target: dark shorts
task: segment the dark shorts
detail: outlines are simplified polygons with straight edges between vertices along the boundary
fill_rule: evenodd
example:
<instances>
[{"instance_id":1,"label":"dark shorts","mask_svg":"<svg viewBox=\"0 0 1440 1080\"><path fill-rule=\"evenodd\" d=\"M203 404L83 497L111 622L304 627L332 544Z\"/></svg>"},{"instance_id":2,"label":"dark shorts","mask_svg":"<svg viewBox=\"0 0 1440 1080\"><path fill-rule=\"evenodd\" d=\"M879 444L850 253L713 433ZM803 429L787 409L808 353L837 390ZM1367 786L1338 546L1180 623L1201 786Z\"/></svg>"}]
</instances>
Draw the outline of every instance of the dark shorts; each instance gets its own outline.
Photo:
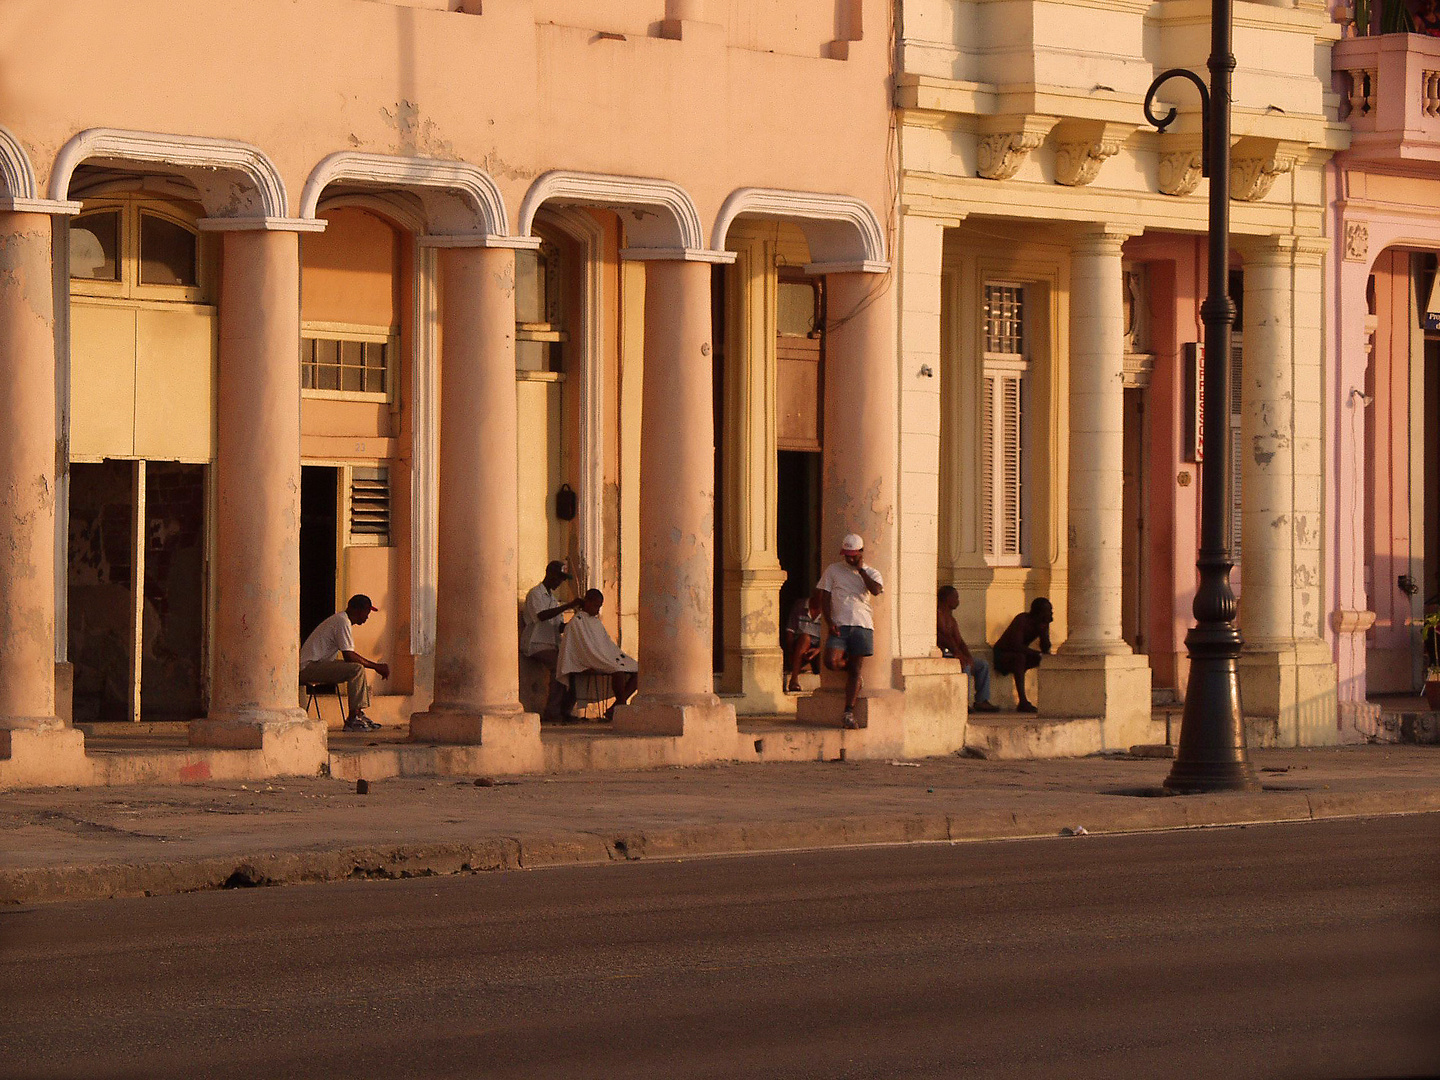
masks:
<instances>
[{"instance_id":1,"label":"dark shorts","mask_svg":"<svg viewBox=\"0 0 1440 1080\"><path fill-rule=\"evenodd\" d=\"M828 651L843 651L849 656L867 657L873 655L873 632L872 628L850 625L836 627L826 644Z\"/></svg>"},{"instance_id":2,"label":"dark shorts","mask_svg":"<svg viewBox=\"0 0 1440 1080\"><path fill-rule=\"evenodd\" d=\"M1021 652L1007 652L996 650L993 654L992 667L995 672L1005 675L1013 675L1040 666L1042 654L1038 649L1028 648Z\"/></svg>"}]
</instances>

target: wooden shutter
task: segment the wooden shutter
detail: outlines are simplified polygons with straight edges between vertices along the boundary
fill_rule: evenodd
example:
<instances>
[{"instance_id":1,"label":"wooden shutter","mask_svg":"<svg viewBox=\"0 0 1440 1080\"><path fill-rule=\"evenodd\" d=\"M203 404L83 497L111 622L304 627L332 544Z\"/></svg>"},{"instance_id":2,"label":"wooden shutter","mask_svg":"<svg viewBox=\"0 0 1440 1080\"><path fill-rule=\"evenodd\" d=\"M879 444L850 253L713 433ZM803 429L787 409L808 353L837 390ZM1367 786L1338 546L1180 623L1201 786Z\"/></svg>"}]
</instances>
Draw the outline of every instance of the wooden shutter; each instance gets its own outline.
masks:
<instances>
[{"instance_id":1,"label":"wooden shutter","mask_svg":"<svg viewBox=\"0 0 1440 1080\"><path fill-rule=\"evenodd\" d=\"M999 398L1000 416L999 445L1000 459L997 479L1000 485L1000 555L1019 557L1021 553L1021 436L1022 379L1018 376L1006 376L999 380Z\"/></svg>"},{"instance_id":2,"label":"wooden shutter","mask_svg":"<svg viewBox=\"0 0 1440 1080\"><path fill-rule=\"evenodd\" d=\"M350 533L352 545L390 546L390 493L388 468L383 467L352 467L351 472L350 495Z\"/></svg>"},{"instance_id":3,"label":"wooden shutter","mask_svg":"<svg viewBox=\"0 0 1440 1080\"><path fill-rule=\"evenodd\" d=\"M995 507L996 487L995 483L996 439L994 398L996 379L987 376L983 379L982 398L981 453L982 509L982 540L984 553L989 556L997 555L995 540Z\"/></svg>"}]
</instances>

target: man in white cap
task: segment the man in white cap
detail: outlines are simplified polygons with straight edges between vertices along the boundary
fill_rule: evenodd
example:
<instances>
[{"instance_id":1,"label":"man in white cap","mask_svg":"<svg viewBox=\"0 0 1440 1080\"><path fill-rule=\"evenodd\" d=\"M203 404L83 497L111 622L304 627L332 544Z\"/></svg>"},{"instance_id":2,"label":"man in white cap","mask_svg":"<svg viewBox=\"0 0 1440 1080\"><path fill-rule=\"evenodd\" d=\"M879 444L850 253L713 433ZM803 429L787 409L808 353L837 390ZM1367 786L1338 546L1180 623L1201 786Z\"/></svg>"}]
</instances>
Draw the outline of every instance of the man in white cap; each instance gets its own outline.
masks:
<instances>
[{"instance_id":1,"label":"man in white cap","mask_svg":"<svg viewBox=\"0 0 1440 1080\"><path fill-rule=\"evenodd\" d=\"M829 565L817 585L817 594L831 631L825 646L824 662L830 670L846 672L843 726L850 730L858 726L854 716L854 706L861 684L861 674L864 658L873 655L873 620L871 597L883 591L881 575L863 562L864 540L854 533L846 535L841 544L842 560Z\"/></svg>"}]
</instances>

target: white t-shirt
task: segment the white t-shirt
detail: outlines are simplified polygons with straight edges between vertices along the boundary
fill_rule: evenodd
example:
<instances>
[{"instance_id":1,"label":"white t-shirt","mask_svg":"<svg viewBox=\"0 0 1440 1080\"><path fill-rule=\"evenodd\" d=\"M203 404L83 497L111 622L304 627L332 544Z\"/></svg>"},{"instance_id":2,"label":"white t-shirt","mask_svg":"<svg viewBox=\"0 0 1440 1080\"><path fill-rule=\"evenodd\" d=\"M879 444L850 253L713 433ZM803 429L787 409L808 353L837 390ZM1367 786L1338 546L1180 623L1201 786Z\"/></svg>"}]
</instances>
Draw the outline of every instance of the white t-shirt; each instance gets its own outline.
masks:
<instances>
[{"instance_id":1,"label":"white t-shirt","mask_svg":"<svg viewBox=\"0 0 1440 1080\"><path fill-rule=\"evenodd\" d=\"M337 654L347 651L354 651L352 625L346 613L342 611L327 618L316 627L302 645L299 661L301 666L314 662L324 662L336 659Z\"/></svg>"},{"instance_id":2,"label":"white t-shirt","mask_svg":"<svg viewBox=\"0 0 1440 1080\"><path fill-rule=\"evenodd\" d=\"M873 629L871 595L859 570L844 561L837 561L828 567L817 585L817 590L829 592L832 598L832 610L839 626L857 626ZM864 568L877 583L884 586L880 576L872 567L865 564Z\"/></svg>"},{"instance_id":3,"label":"white t-shirt","mask_svg":"<svg viewBox=\"0 0 1440 1080\"><path fill-rule=\"evenodd\" d=\"M558 649L560 634L566 620L562 614L544 621L539 618L540 613L565 604L541 582L532 588L527 594L522 613L523 626L520 638L520 651L528 656L540 651Z\"/></svg>"}]
</instances>

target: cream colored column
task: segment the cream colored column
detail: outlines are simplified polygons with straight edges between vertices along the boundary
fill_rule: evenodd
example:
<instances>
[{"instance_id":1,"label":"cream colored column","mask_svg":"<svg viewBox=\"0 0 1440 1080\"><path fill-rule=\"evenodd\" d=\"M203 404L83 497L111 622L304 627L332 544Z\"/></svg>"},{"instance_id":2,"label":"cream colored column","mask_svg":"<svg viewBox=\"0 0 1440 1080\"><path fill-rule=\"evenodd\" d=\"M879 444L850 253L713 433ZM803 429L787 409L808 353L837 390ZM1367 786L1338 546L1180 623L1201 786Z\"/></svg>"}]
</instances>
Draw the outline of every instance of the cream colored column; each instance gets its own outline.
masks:
<instances>
[{"instance_id":1,"label":"cream colored column","mask_svg":"<svg viewBox=\"0 0 1440 1080\"><path fill-rule=\"evenodd\" d=\"M796 699L782 692L784 657L779 643L781 624L788 614L780 609L780 590L786 579L776 548L777 527L776 304L778 243L773 222L760 235L732 227L728 243L738 254L727 276L730 323L726 341L725 404L726 430L715 435L724 440L722 485L718 497L724 501L724 535L716 539L724 548L725 580L717 583L718 602L724 606L726 635L722 692L735 695L738 711L767 714L794 711Z\"/></svg>"},{"instance_id":2,"label":"cream colored column","mask_svg":"<svg viewBox=\"0 0 1440 1080\"><path fill-rule=\"evenodd\" d=\"M55 717L55 536L55 357L51 263L51 219L45 214L0 212L0 384L6 389L0 400L0 566L0 740L8 741L10 730L49 730L61 726ZM0 748L8 757L9 745Z\"/></svg>"},{"instance_id":3,"label":"cream colored column","mask_svg":"<svg viewBox=\"0 0 1440 1080\"><path fill-rule=\"evenodd\" d=\"M1122 246L1126 233L1100 230L1083 234L1072 249L1070 311L1070 425L1068 626L1063 650L1077 654L1122 654L1131 652L1122 635L1123 352L1124 348Z\"/></svg>"},{"instance_id":4,"label":"cream colored column","mask_svg":"<svg viewBox=\"0 0 1440 1080\"><path fill-rule=\"evenodd\" d=\"M646 262L644 358L640 461L639 693L632 704L616 711L616 730L681 735L704 728L734 731L734 709L720 704L714 692L713 661L714 492L713 362L711 339L711 266L708 262L668 259Z\"/></svg>"},{"instance_id":5,"label":"cream colored column","mask_svg":"<svg viewBox=\"0 0 1440 1080\"><path fill-rule=\"evenodd\" d=\"M524 713L520 705L515 593L517 578L517 411L515 385L515 260L510 248L459 247L442 249L440 260L441 342L438 565L434 695L430 709L411 718L411 739L418 741L483 744L521 768L540 767L539 716Z\"/></svg>"},{"instance_id":6,"label":"cream colored column","mask_svg":"<svg viewBox=\"0 0 1440 1080\"><path fill-rule=\"evenodd\" d=\"M848 272L828 274L821 568L840 558L840 542L848 532L858 533L865 541L865 561L881 573L885 591L874 599L874 655L865 661L861 695L856 708L856 721L870 729L866 747L878 751L893 744L897 754L903 745L903 697L892 688L896 597L903 591L897 570L896 524L898 397L896 372L895 297L893 275ZM798 717L809 722L839 726L843 709L842 680L828 672L821 692L799 702Z\"/></svg>"},{"instance_id":7,"label":"cream colored column","mask_svg":"<svg viewBox=\"0 0 1440 1080\"><path fill-rule=\"evenodd\" d=\"M215 616L211 699L208 717L190 724L191 744L276 751L283 747L297 755L293 768L277 765L276 772L300 771L310 756L324 753L324 724L308 718L298 705L300 445L300 376L298 358L300 311L298 233L255 229L223 232L223 264L220 289L217 406Z\"/></svg>"},{"instance_id":8,"label":"cream colored column","mask_svg":"<svg viewBox=\"0 0 1440 1080\"><path fill-rule=\"evenodd\" d=\"M1239 244L1244 261L1244 336L1241 383L1241 481L1240 626L1245 645L1240 665L1242 698L1248 718L1274 727L1256 735L1289 746L1338 741L1336 674L1330 651L1322 639L1321 585L1322 395L1323 389L1321 312L1323 256L1328 246L1317 240L1278 236Z\"/></svg>"},{"instance_id":9,"label":"cream colored column","mask_svg":"<svg viewBox=\"0 0 1440 1080\"><path fill-rule=\"evenodd\" d=\"M1043 661L1039 673L1040 711L1048 715L1098 717L1102 725L1101 737L1104 748L1124 748L1147 740L1150 714L1150 671L1145 658L1134 655L1122 636L1123 353L1124 349L1122 245L1129 232L1097 225L1078 234L1071 248L1069 392L1069 522L1067 628L1058 656Z\"/></svg>"}]
</instances>

